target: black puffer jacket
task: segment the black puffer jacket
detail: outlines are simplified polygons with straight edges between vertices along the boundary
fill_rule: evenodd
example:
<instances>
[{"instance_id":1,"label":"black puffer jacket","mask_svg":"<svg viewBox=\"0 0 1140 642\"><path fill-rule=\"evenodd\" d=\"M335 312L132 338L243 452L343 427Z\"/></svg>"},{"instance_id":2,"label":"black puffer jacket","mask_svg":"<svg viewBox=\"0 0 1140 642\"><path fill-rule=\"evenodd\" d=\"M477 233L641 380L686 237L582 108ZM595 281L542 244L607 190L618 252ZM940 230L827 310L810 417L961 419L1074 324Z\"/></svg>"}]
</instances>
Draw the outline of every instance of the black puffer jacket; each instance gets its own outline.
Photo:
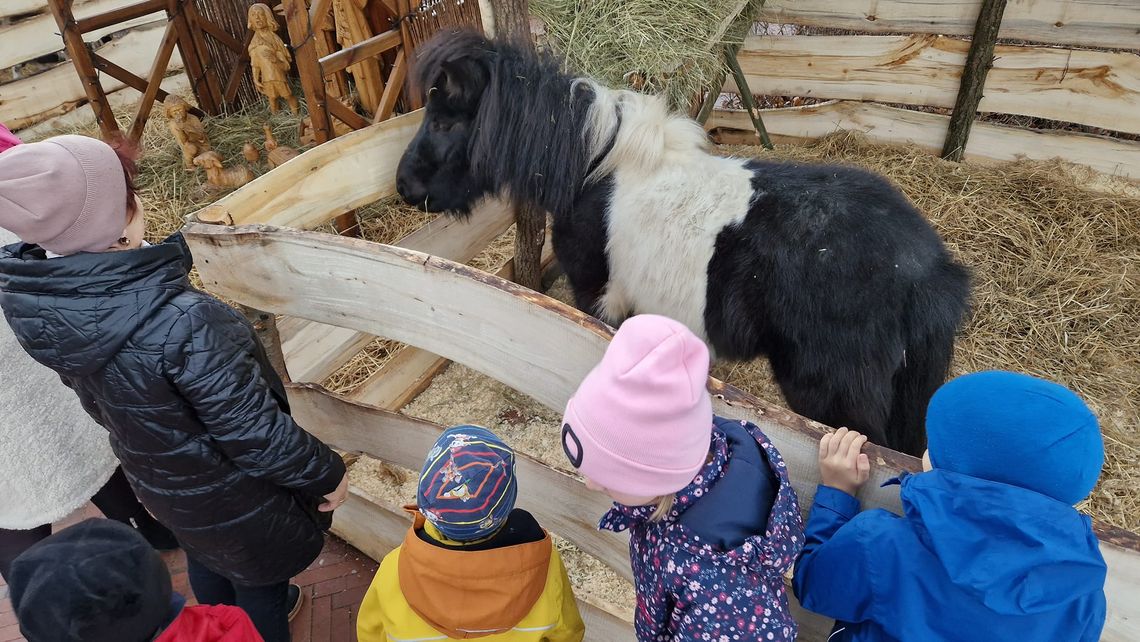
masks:
<instances>
[{"instance_id":1,"label":"black puffer jacket","mask_svg":"<svg viewBox=\"0 0 1140 642\"><path fill-rule=\"evenodd\" d=\"M177 535L188 555L238 584L257 586L284 581L304 569L320 552L332 515L315 510L322 496L335 490L345 471L342 460L324 444L298 427L289 415L284 389L250 326L234 309L189 286L190 253L179 234L161 244L121 253L81 254L48 260L38 246L17 244L0 249L0 306L23 347L36 360L54 370L77 393L89 414L110 432L111 445L142 503Z\"/></svg>"}]
</instances>

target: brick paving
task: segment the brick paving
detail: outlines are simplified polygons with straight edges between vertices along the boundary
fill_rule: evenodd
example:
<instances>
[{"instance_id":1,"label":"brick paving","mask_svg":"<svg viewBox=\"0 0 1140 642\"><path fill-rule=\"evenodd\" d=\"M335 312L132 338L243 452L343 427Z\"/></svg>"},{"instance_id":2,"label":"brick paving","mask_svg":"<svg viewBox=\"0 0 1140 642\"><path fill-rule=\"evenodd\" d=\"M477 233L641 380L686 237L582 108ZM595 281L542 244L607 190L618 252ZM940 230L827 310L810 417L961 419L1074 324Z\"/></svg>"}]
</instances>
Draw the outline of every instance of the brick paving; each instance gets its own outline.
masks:
<instances>
[{"instance_id":1,"label":"brick paving","mask_svg":"<svg viewBox=\"0 0 1140 642\"><path fill-rule=\"evenodd\" d=\"M327 535L323 552L310 567L294 579L307 594L307 605L296 617L291 626L293 642L356 642L355 627L358 607L378 566L375 561L335 536ZM26 642L19 632L8 596L8 587L0 577L0 642ZM195 603L187 578L185 557L181 550L163 555L171 574L174 590L187 597L190 604ZM101 513L91 504L53 526L57 530L90 517L101 517Z\"/></svg>"}]
</instances>

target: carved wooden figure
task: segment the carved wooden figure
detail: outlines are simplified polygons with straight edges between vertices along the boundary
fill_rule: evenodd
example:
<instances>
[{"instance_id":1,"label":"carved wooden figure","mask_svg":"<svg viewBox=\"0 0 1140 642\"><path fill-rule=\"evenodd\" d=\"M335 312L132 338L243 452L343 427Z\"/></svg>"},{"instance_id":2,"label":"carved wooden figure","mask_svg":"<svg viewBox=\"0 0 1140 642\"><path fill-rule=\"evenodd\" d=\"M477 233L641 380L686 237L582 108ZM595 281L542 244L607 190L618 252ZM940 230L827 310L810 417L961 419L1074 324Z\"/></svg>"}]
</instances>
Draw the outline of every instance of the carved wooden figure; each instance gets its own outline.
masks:
<instances>
[{"instance_id":1,"label":"carved wooden figure","mask_svg":"<svg viewBox=\"0 0 1140 642\"><path fill-rule=\"evenodd\" d=\"M163 111L168 123L169 129L180 146L182 151L184 168L189 171L195 170L193 161L198 155L211 151L212 147L201 121L195 116L189 112L189 106L183 99L178 96L171 94L163 101Z\"/></svg>"},{"instance_id":2,"label":"carved wooden figure","mask_svg":"<svg viewBox=\"0 0 1140 642\"><path fill-rule=\"evenodd\" d=\"M247 27L254 32L248 48L255 88L268 99L271 112L277 113L277 100L283 100L295 115L299 110L299 103L288 84L288 75L292 59L288 49L276 32L278 24L269 6L258 2L249 7Z\"/></svg>"},{"instance_id":3,"label":"carved wooden figure","mask_svg":"<svg viewBox=\"0 0 1140 642\"><path fill-rule=\"evenodd\" d=\"M337 40L345 49L369 38L373 35L364 11L367 0L333 0L333 8ZM380 101L384 86L379 63L375 58L368 58L348 67L348 71L353 77L356 89L362 107L369 115L373 115Z\"/></svg>"},{"instance_id":4,"label":"carved wooden figure","mask_svg":"<svg viewBox=\"0 0 1140 642\"><path fill-rule=\"evenodd\" d=\"M256 145L252 142L247 142L243 145L242 152L243 156L249 163L257 163L260 159L260 151Z\"/></svg>"},{"instance_id":5,"label":"carved wooden figure","mask_svg":"<svg viewBox=\"0 0 1140 642\"><path fill-rule=\"evenodd\" d=\"M286 146L281 146L276 140L269 126L266 125L262 127L266 137L265 143L266 159L268 166L272 169L301 154L296 149Z\"/></svg>"},{"instance_id":6,"label":"carved wooden figure","mask_svg":"<svg viewBox=\"0 0 1140 642\"><path fill-rule=\"evenodd\" d=\"M194 165L201 167L207 172L207 181L211 186L221 189L241 187L255 178L254 172L244 165L240 165L228 168L224 167L222 157L216 151L209 151L197 156L193 161Z\"/></svg>"}]
</instances>

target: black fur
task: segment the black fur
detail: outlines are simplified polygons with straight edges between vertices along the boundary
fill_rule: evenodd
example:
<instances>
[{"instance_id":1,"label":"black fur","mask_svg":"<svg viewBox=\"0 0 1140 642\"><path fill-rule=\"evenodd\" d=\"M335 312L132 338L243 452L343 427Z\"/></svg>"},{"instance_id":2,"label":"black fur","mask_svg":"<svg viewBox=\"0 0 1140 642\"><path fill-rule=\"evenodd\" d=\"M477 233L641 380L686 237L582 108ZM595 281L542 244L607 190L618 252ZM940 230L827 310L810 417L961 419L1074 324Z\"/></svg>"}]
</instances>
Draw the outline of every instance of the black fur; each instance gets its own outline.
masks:
<instances>
[{"instance_id":1,"label":"black fur","mask_svg":"<svg viewBox=\"0 0 1140 642\"><path fill-rule=\"evenodd\" d=\"M854 168L751 161L754 196L744 222L720 231L709 267L704 326L719 357L748 360L766 354L791 409L832 426L848 426L868 434L874 442L919 455L925 445L924 416L927 401L947 374L955 333L967 311L969 272L952 260L935 231L905 197L882 178ZM425 121L400 162L398 190L408 203L465 217L479 198L504 191L549 211L554 217L553 246L573 288L578 308L593 314L609 280L607 214L614 187L612 176L586 180L593 160L587 142L587 110L593 99L592 91L561 72L554 60L464 32L438 37L422 50L413 78L429 92Z\"/></svg>"}]
</instances>

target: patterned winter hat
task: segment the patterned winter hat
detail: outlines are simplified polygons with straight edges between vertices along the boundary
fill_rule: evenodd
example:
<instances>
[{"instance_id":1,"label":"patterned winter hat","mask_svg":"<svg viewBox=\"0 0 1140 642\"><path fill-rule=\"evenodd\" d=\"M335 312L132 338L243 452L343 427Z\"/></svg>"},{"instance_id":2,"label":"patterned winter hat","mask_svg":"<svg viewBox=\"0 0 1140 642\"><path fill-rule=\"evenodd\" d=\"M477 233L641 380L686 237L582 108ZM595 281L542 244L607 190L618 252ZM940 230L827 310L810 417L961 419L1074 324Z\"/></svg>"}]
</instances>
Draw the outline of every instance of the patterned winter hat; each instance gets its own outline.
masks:
<instances>
[{"instance_id":1,"label":"patterned winter hat","mask_svg":"<svg viewBox=\"0 0 1140 642\"><path fill-rule=\"evenodd\" d=\"M425 518L449 539L465 542L483 539L498 531L514 508L517 492L514 467L515 461L513 450L486 428L464 425L451 428L443 433L427 456L419 481L417 496L418 506Z\"/></svg>"}]
</instances>

